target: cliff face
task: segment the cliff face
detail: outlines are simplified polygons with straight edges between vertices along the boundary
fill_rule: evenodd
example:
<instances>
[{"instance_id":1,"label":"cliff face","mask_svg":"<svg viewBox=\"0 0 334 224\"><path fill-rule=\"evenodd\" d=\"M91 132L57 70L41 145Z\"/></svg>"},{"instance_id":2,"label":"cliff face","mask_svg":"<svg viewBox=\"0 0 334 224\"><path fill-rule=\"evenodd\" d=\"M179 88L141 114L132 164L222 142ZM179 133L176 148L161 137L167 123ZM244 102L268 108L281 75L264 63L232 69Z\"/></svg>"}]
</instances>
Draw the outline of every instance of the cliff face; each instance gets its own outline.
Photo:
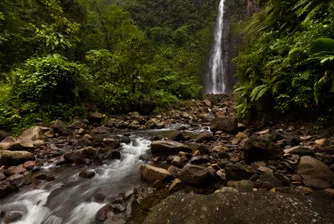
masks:
<instances>
[{"instance_id":1,"label":"cliff face","mask_svg":"<svg viewBox=\"0 0 334 224\"><path fill-rule=\"evenodd\" d=\"M235 31L236 26L251 13L254 13L256 4L255 4L254 0L227 0L226 5L226 20L227 26L226 24L227 29L225 31L224 38L226 38L225 42L227 46L225 46L227 55L226 67L227 77L228 77L227 84L229 93L233 92L233 86L236 81L234 75L236 68L232 61L233 58L237 55L237 51L238 47L242 42L242 36Z\"/></svg>"}]
</instances>

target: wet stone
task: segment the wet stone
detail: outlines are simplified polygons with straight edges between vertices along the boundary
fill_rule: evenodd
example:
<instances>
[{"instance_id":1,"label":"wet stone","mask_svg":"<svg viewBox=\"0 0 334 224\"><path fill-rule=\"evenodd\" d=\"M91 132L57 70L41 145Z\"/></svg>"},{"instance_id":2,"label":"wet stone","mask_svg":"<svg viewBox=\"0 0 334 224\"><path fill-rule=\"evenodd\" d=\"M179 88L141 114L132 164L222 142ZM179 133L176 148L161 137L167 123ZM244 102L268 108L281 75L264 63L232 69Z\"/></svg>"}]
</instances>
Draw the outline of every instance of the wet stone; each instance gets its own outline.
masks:
<instances>
[{"instance_id":1,"label":"wet stone","mask_svg":"<svg viewBox=\"0 0 334 224\"><path fill-rule=\"evenodd\" d=\"M108 204L104 206L97 212L97 213L95 217L95 220L98 221L102 222L106 220L108 216L108 213L112 211L113 209L112 205Z\"/></svg>"},{"instance_id":2,"label":"wet stone","mask_svg":"<svg viewBox=\"0 0 334 224\"><path fill-rule=\"evenodd\" d=\"M3 221L4 224L16 222L20 220L21 220L22 216L23 216L22 213L14 211L12 212L6 212L4 216Z\"/></svg>"},{"instance_id":3,"label":"wet stone","mask_svg":"<svg viewBox=\"0 0 334 224\"><path fill-rule=\"evenodd\" d=\"M50 174L42 173L40 173L36 175L35 174L34 178L40 180L51 181L55 179L55 177Z\"/></svg>"},{"instance_id":4,"label":"wet stone","mask_svg":"<svg viewBox=\"0 0 334 224\"><path fill-rule=\"evenodd\" d=\"M89 179L94 177L95 176L95 172L93 171L88 170L80 172L79 176L85 178Z\"/></svg>"}]
</instances>

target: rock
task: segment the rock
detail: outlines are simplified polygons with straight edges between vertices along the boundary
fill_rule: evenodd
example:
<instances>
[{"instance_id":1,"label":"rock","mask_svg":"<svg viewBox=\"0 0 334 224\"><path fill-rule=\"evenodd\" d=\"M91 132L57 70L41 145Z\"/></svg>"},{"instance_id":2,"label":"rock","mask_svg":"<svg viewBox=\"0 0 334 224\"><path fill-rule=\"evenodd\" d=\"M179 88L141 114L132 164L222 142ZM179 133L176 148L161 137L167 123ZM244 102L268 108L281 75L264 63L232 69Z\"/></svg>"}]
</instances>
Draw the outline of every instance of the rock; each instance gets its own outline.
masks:
<instances>
[{"instance_id":1,"label":"rock","mask_svg":"<svg viewBox=\"0 0 334 224\"><path fill-rule=\"evenodd\" d=\"M209 107L211 107L212 104L210 100L203 100L203 105Z\"/></svg>"},{"instance_id":2,"label":"rock","mask_svg":"<svg viewBox=\"0 0 334 224\"><path fill-rule=\"evenodd\" d=\"M270 174L264 174L264 175L259 178L261 179L256 180L254 186L256 188L261 188L269 190L275 187L280 187L282 186L282 182L275 177L274 175Z\"/></svg>"},{"instance_id":3,"label":"rock","mask_svg":"<svg viewBox=\"0 0 334 224\"><path fill-rule=\"evenodd\" d=\"M134 189L130 189L132 190L127 190L129 191L125 192L124 197L125 200L128 200L134 193Z\"/></svg>"},{"instance_id":4,"label":"rock","mask_svg":"<svg viewBox=\"0 0 334 224\"><path fill-rule=\"evenodd\" d=\"M240 141L239 139L233 139L231 142L232 145L238 145Z\"/></svg>"},{"instance_id":5,"label":"rock","mask_svg":"<svg viewBox=\"0 0 334 224\"><path fill-rule=\"evenodd\" d=\"M53 138L55 135L54 131L52 129L48 130L46 133L45 131L45 136L48 138Z\"/></svg>"},{"instance_id":6,"label":"rock","mask_svg":"<svg viewBox=\"0 0 334 224\"><path fill-rule=\"evenodd\" d=\"M174 159L173 159L171 164L177 167L182 168L184 165L184 157L176 156L175 155Z\"/></svg>"},{"instance_id":7,"label":"rock","mask_svg":"<svg viewBox=\"0 0 334 224\"><path fill-rule=\"evenodd\" d=\"M217 131L222 131L230 133L233 133L238 131L238 123L236 118L222 117L215 117L211 122L210 128L213 133L214 133Z\"/></svg>"},{"instance_id":8,"label":"rock","mask_svg":"<svg viewBox=\"0 0 334 224\"><path fill-rule=\"evenodd\" d=\"M112 151L107 158L107 159L112 160L116 160L114 159L119 160L121 159L121 153L118 151Z\"/></svg>"},{"instance_id":9,"label":"rock","mask_svg":"<svg viewBox=\"0 0 334 224\"><path fill-rule=\"evenodd\" d=\"M215 139L212 133L208 132L204 132L204 133L199 134L196 139L196 142L200 143L204 142L208 142L216 140Z\"/></svg>"},{"instance_id":10,"label":"rock","mask_svg":"<svg viewBox=\"0 0 334 224\"><path fill-rule=\"evenodd\" d=\"M177 173L178 175L179 168L175 167L177 166L170 165L172 166L169 166L168 170L171 174L173 177L177 177Z\"/></svg>"},{"instance_id":11,"label":"rock","mask_svg":"<svg viewBox=\"0 0 334 224\"><path fill-rule=\"evenodd\" d=\"M99 126L95 128L92 130L92 133L97 134L107 134L111 132L112 130L113 129L103 126Z\"/></svg>"},{"instance_id":12,"label":"rock","mask_svg":"<svg viewBox=\"0 0 334 224\"><path fill-rule=\"evenodd\" d=\"M24 168L28 170L32 170L36 165L36 162L34 161L26 161L23 165Z\"/></svg>"},{"instance_id":13,"label":"rock","mask_svg":"<svg viewBox=\"0 0 334 224\"><path fill-rule=\"evenodd\" d=\"M102 142L103 146L111 149L116 149L120 147L120 141L118 140L113 139L115 138L103 138Z\"/></svg>"},{"instance_id":14,"label":"rock","mask_svg":"<svg viewBox=\"0 0 334 224\"><path fill-rule=\"evenodd\" d=\"M84 138L87 138L89 140L93 140L93 137L91 135L87 134L86 135L85 133Z\"/></svg>"},{"instance_id":15,"label":"rock","mask_svg":"<svg viewBox=\"0 0 334 224\"><path fill-rule=\"evenodd\" d=\"M209 173L207 169L201 166L193 165L188 165L183 168L183 169L179 171L178 175L181 181L185 183L194 184L198 184L205 183Z\"/></svg>"},{"instance_id":16,"label":"rock","mask_svg":"<svg viewBox=\"0 0 334 224\"><path fill-rule=\"evenodd\" d=\"M216 174L220 179L222 181L226 181L226 174L224 170L221 169L217 171Z\"/></svg>"},{"instance_id":17,"label":"rock","mask_svg":"<svg viewBox=\"0 0 334 224\"><path fill-rule=\"evenodd\" d=\"M257 161L267 161L272 158L275 159L280 158L284 155L283 150L278 147L268 140L260 137L253 136L249 138L245 141L244 149L245 147L244 156L244 157L247 163L251 163Z\"/></svg>"},{"instance_id":18,"label":"rock","mask_svg":"<svg viewBox=\"0 0 334 224\"><path fill-rule=\"evenodd\" d=\"M2 130L0 130L0 142L6 138L6 137L10 136L10 134Z\"/></svg>"},{"instance_id":19,"label":"rock","mask_svg":"<svg viewBox=\"0 0 334 224\"><path fill-rule=\"evenodd\" d=\"M55 177L50 174L44 173L38 173L38 174L34 176L34 178L40 180L51 181L55 179Z\"/></svg>"},{"instance_id":20,"label":"rock","mask_svg":"<svg viewBox=\"0 0 334 224\"><path fill-rule=\"evenodd\" d=\"M161 129L165 127L165 123L156 118L151 118L151 121L157 129Z\"/></svg>"},{"instance_id":21,"label":"rock","mask_svg":"<svg viewBox=\"0 0 334 224\"><path fill-rule=\"evenodd\" d=\"M24 176L23 174L17 174L13 175L7 178L6 180L10 181L11 184L19 188L25 185L27 185L31 184L31 182L27 175Z\"/></svg>"},{"instance_id":22,"label":"rock","mask_svg":"<svg viewBox=\"0 0 334 224\"><path fill-rule=\"evenodd\" d=\"M295 189L297 192L308 195L313 193L313 190L310 188L302 186L297 186Z\"/></svg>"},{"instance_id":23,"label":"rock","mask_svg":"<svg viewBox=\"0 0 334 224\"><path fill-rule=\"evenodd\" d=\"M191 158L190 163L193 164L205 164L209 162L209 158L206 156L195 156Z\"/></svg>"},{"instance_id":24,"label":"rock","mask_svg":"<svg viewBox=\"0 0 334 224\"><path fill-rule=\"evenodd\" d=\"M154 181L160 180L160 181L171 177L171 174L165 169L160 168L145 164L140 167L140 171L142 179L143 179L150 182L156 182Z\"/></svg>"},{"instance_id":25,"label":"rock","mask_svg":"<svg viewBox=\"0 0 334 224\"><path fill-rule=\"evenodd\" d=\"M21 165L17 166L12 166L10 167L4 172L6 176L12 176L12 175L25 173L27 170Z\"/></svg>"},{"instance_id":26,"label":"rock","mask_svg":"<svg viewBox=\"0 0 334 224\"><path fill-rule=\"evenodd\" d=\"M90 121L95 122L101 122L104 118L105 117L102 113L96 112L91 114L90 114L88 118Z\"/></svg>"},{"instance_id":27,"label":"rock","mask_svg":"<svg viewBox=\"0 0 334 224\"><path fill-rule=\"evenodd\" d=\"M169 188L168 191L171 193L176 192L182 189L184 185L182 181L178 178L176 178L172 183Z\"/></svg>"},{"instance_id":28,"label":"rock","mask_svg":"<svg viewBox=\"0 0 334 224\"><path fill-rule=\"evenodd\" d=\"M247 180L254 174L254 170L250 168L242 166L239 164L227 164L225 167L225 169L227 180Z\"/></svg>"},{"instance_id":29,"label":"rock","mask_svg":"<svg viewBox=\"0 0 334 224\"><path fill-rule=\"evenodd\" d=\"M206 195L186 194L178 192L170 196L154 207L144 221L143 224L152 224L179 223L189 224L198 223L238 223L261 224L281 224L296 223L300 224L307 223L332 223L334 219L333 209L333 205L326 200L317 200L307 196L303 196L271 193L267 192L235 192L231 190L221 190L216 193L211 195Z\"/></svg>"},{"instance_id":30,"label":"rock","mask_svg":"<svg viewBox=\"0 0 334 224\"><path fill-rule=\"evenodd\" d=\"M5 166L12 166L21 164L27 161L34 160L35 160L35 158L33 154L29 152L25 151L16 151L0 150L0 166L4 165Z\"/></svg>"},{"instance_id":31,"label":"rock","mask_svg":"<svg viewBox=\"0 0 334 224\"><path fill-rule=\"evenodd\" d=\"M164 188L164 183L163 185L162 181L158 180L153 183L153 187L157 189L158 190L160 190Z\"/></svg>"},{"instance_id":32,"label":"rock","mask_svg":"<svg viewBox=\"0 0 334 224\"><path fill-rule=\"evenodd\" d=\"M266 167L266 162L264 161L257 161L255 162L254 162L250 165L256 170L257 170L261 167Z\"/></svg>"},{"instance_id":33,"label":"rock","mask_svg":"<svg viewBox=\"0 0 334 224\"><path fill-rule=\"evenodd\" d=\"M185 137L183 132L181 131L173 131L170 136L169 139L172 141L182 142L186 140L186 137Z\"/></svg>"},{"instance_id":34,"label":"rock","mask_svg":"<svg viewBox=\"0 0 334 224\"><path fill-rule=\"evenodd\" d=\"M6 212L5 217L4 215L3 222L4 224L13 223L18 221L23 218L21 217L23 216L21 212L13 211L9 212Z\"/></svg>"},{"instance_id":35,"label":"rock","mask_svg":"<svg viewBox=\"0 0 334 224\"><path fill-rule=\"evenodd\" d=\"M332 188L327 188L329 189L325 189L324 192L326 195L333 199L334 199L334 189Z\"/></svg>"},{"instance_id":36,"label":"rock","mask_svg":"<svg viewBox=\"0 0 334 224\"><path fill-rule=\"evenodd\" d=\"M321 190L331 187L331 184L327 181L316 179L304 179L303 182L305 186L313 189L317 189Z\"/></svg>"},{"instance_id":37,"label":"rock","mask_svg":"<svg viewBox=\"0 0 334 224\"><path fill-rule=\"evenodd\" d=\"M71 152L64 154L64 157L65 161L69 162L82 163L86 163L86 159L94 159L96 155L97 150L95 148L91 147L86 147L86 148L75 150Z\"/></svg>"},{"instance_id":38,"label":"rock","mask_svg":"<svg viewBox=\"0 0 334 224\"><path fill-rule=\"evenodd\" d=\"M12 185L9 181L1 181L0 184L0 198L2 198L18 190L16 186Z\"/></svg>"},{"instance_id":39,"label":"rock","mask_svg":"<svg viewBox=\"0 0 334 224\"><path fill-rule=\"evenodd\" d=\"M77 129L82 129L86 128L86 124L82 121L80 120L78 120L74 122L68 126L68 128Z\"/></svg>"},{"instance_id":40,"label":"rock","mask_svg":"<svg viewBox=\"0 0 334 224\"><path fill-rule=\"evenodd\" d=\"M85 137L83 137L78 140L78 144L83 147L88 146L92 143L91 142L88 138L84 136Z\"/></svg>"},{"instance_id":41,"label":"rock","mask_svg":"<svg viewBox=\"0 0 334 224\"><path fill-rule=\"evenodd\" d=\"M255 134L260 135L265 135L270 133L270 129L266 129L261 131L255 132Z\"/></svg>"},{"instance_id":42,"label":"rock","mask_svg":"<svg viewBox=\"0 0 334 224\"><path fill-rule=\"evenodd\" d=\"M209 148L205 145L202 144L197 147L199 148L197 148L201 155L207 154L211 152L210 151Z\"/></svg>"},{"instance_id":43,"label":"rock","mask_svg":"<svg viewBox=\"0 0 334 224\"><path fill-rule=\"evenodd\" d=\"M257 170L262 173L267 174L272 174L273 172L273 170L269 168L264 166L260 166Z\"/></svg>"},{"instance_id":44,"label":"rock","mask_svg":"<svg viewBox=\"0 0 334 224\"><path fill-rule=\"evenodd\" d=\"M246 130L246 125L241 123L238 123L237 126L238 126L238 130L241 132Z\"/></svg>"},{"instance_id":45,"label":"rock","mask_svg":"<svg viewBox=\"0 0 334 224\"><path fill-rule=\"evenodd\" d=\"M291 177L291 181L294 182L301 182L302 181L302 177L299 175L294 175Z\"/></svg>"},{"instance_id":46,"label":"rock","mask_svg":"<svg viewBox=\"0 0 334 224\"><path fill-rule=\"evenodd\" d=\"M315 144L319 145L323 145L326 141L326 138L323 138L315 140Z\"/></svg>"},{"instance_id":47,"label":"rock","mask_svg":"<svg viewBox=\"0 0 334 224\"><path fill-rule=\"evenodd\" d=\"M128 126L129 129L134 129L135 130L139 128L140 128L140 122L136 120L133 120Z\"/></svg>"},{"instance_id":48,"label":"rock","mask_svg":"<svg viewBox=\"0 0 334 224\"><path fill-rule=\"evenodd\" d=\"M70 132L66 125L60 120L58 120L54 121L51 125L51 127L54 132L59 134L60 135L69 135L70 133Z\"/></svg>"},{"instance_id":49,"label":"rock","mask_svg":"<svg viewBox=\"0 0 334 224\"><path fill-rule=\"evenodd\" d=\"M152 154L157 155L165 154L166 155L172 154L176 154L181 151L191 153L192 151L192 149L186 145L178 142L172 141L153 141L151 145L151 150Z\"/></svg>"},{"instance_id":50,"label":"rock","mask_svg":"<svg viewBox=\"0 0 334 224\"><path fill-rule=\"evenodd\" d=\"M39 139L46 138L45 133L51 129L43 127L37 126L32 128L28 129L22 133L19 137L15 138L10 136L5 138L0 144L0 150L22 151L28 151L32 150L37 146L45 144L44 141L43 141Z\"/></svg>"},{"instance_id":51,"label":"rock","mask_svg":"<svg viewBox=\"0 0 334 224\"><path fill-rule=\"evenodd\" d=\"M124 210L125 212L125 207L123 205L119 204L112 204L111 206L114 212L119 213L123 212Z\"/></svg>"},{"instance_id":52,"label":"rock","mask_svg":"<svg viewBox=\"0 0 334 224\"><path fill-rule=\"evenodd\" d=\"M164 139L164 137L160 135L156 135L158 136L154 136L150 139L153 141L165 140Z\"/></svg>"},{"instance_id":53,"label":"rock","mask_svg":"<svg viewBox=\"0 0 334 224\"><path fill-rule=\"evenodd\" d=\"M240 192L253 192L254 183L252 181L248 180L242 180L240 181L228 181L227 184L228 187L231 187L236 189Z\"/></svg>"},{"instance_id":54,"label":"rock","mask_svg":"<svg viewBox=\"0 0 334 224\"><path fill-rule=\"evenodd\" d=\"M297 168L297 172L300 176L301 174L304 179L317 179L332 182L334 181L334 172L330 170L328 166L320 161L310 156L302 156L300 160L299 164Z\"/></svg>"},{"instance_id":55,"label":"rock","mask_svg":"<svg viewBox=\"0 0 334 224\"><path fill-rule=\"evenodd\" d=\"M297 147L294 147L287 149L284 150L284 153L289 154L296 154L301 156L308 155L313 156L315 155L313 147L299 146L295 146Z\"/></svg>"},{"instance_id":56,"label":"rock","mask_svg":"<svg viewBox=\"0 0 334 224\"><path fill-rule=\"evenodd\" d=\"M333 164L329 167L333 172L334 170L334 164Z\"/></svg>"},{"instance_id":57,"label":"rock","mask_svg":"<svg viewBox=\"0 0 334 224\"><path fill-rule=\"evenodd\" d=\"M274 173L274 177L280 181L284 186L290 186L291 183L289 178L280 173Z\"/></svg>"},{"instance_id":58,"label":"rock","mask_svg":"<svg viewBox=\"0 0 334 224\"><path fill-rule=\"evenodd\" d=\"M248 137L245 133L241 132L240 132L234 137L239 140L247 139Z\"/></svg>"},{"instance_id":59,"label":"rock","mask_svg":"<svg viewBox=\"0 0 334 224\"><path fill-rule=\"evenodd\" d=\"M5 178L6 180L6 177L2 171L0 171L0 181L4 180Z\"/></svg>"},{"instance_id":60,"label":"rock","mask_svg":"<svg viewBox=\"0 0 334 224\"><path fill-rule=\"evenodd\" d=\"M334 145L333 145L323 148L323 151L326 153L330 154L334 154Z\"/></svg>"},{"instance_id":61,"label":"rock","mask_svg":"<svg viewBox=\"0 0 334 224\"><path fill-rule=\"evenodd\" d=\"M108 215L107 219L102 223L104 224L126 224L126 220L123 214L117 214L119 215L111 214L113 215Z\"/></svg>"},{"instance_id":62,"label":"rock","mask_svg":"<svg viewBox=\"0 0 334 224\"><path fill-rule=\"evenodd\" d=\"M95 172L90 170L88 170L80 172L79 176L85 178L89 179L94 177L95 176Z\"/></svg>"},{"instance_id":63,"label":"rock","mask_svg":"<svg viewBox=\"0 0 334 224\"><path fill-rule=\"evenodd\" d=\"M108 213L112 211L113 209L111 205L110 204L106 204L106 205L99 209L97 213L96 212L95 220L101 222L105 221L107 219Z\"/></svg>"}]
</instances>

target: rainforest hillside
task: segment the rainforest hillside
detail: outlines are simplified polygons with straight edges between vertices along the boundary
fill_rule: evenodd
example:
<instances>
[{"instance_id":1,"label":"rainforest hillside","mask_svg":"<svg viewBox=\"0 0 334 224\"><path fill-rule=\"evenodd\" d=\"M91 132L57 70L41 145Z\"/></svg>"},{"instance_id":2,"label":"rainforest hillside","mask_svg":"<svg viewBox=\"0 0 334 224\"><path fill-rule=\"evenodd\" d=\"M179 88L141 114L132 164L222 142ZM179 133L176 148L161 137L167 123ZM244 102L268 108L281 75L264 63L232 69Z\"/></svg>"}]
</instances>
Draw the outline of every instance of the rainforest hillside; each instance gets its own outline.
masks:
<instances>
[{"instance_id":1,"label":"rainforest hillside","mask_svg":"<svg viewBox=\"0 0 334 224\"><path fill-rule=\"evenodd\" d=\"M123 113L135 110L149 114L153 109L165 108L179 100L200 98L201 91L200 75L204 73L206 57L210 49L211 33L215 18L218 1L214 0L153 0L133 0L129 1L107 0L1 0L0 6L0 128L14 129L41 121L49 121L58 117L70 120L88 110L100 110L110 114Z\"/></svg>"}]
</instances>

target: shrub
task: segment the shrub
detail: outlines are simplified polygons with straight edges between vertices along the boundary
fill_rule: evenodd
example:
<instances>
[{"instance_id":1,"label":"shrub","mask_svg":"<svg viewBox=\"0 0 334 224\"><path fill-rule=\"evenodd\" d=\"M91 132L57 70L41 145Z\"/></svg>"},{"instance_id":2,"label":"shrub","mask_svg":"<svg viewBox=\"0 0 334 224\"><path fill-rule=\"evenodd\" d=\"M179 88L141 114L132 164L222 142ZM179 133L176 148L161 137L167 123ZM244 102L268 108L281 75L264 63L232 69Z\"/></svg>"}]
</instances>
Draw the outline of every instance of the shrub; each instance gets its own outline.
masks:
<instances>
[{"instance_id":1,"label":"shrub","mask_svg":"<svg viewBox=\"0 0 334 224\"><path fill-rule=\"evenodd\" d=\"M58 54L53 55L49 55L45 57L39 57L28 59L20 68L13 71L12 74L12 80L14 88L12 92L15 97L25 102L35 102L41 104L51 104L64 103L79 102L87 92L87 86L88 76L84 66L72 62L68 62L65 58Z\"/></svg>"}]
</instances>

